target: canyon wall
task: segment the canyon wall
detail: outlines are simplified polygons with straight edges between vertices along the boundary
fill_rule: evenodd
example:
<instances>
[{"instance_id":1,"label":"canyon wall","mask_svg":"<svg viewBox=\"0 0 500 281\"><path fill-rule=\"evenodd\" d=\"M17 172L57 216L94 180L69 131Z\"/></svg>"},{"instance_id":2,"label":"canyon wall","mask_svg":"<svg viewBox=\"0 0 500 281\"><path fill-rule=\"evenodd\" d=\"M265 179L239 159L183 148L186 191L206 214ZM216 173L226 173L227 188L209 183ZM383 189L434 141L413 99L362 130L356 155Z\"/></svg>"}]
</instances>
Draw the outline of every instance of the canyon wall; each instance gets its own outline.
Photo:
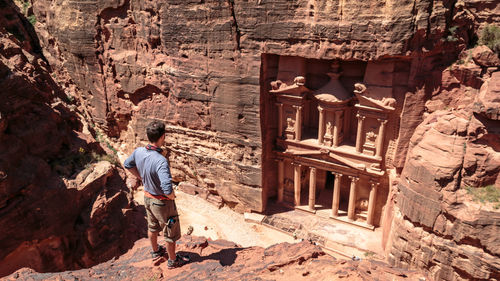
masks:
<instances>
[{"instance_id":1,"label":"canyon wall","mask_svg":"<svg viewBox=\"0 0 500 281\"><path fill-rule=\"evenodd\" d=\"M76 162L87 156L89 152L102 153L100 146L91 136L82 133L83 127L75 104L70 104L62 88L52 79L50 66L43 56L33 27L11 2L0 1L0 213L0 276L5 276L22 267L28 267L41 272L87 267L121 254L132 245L129 243L145 233L137 230L135 220L137 213L124 182L125 173L107 162L85 161L79 167ZM137 229L144 229L140 223Z\"/></svg>"},{"instance_id":2,"label":"canyon wall","mask_svg":"<svg viewBox=\"0 0 500 281\"><path fill-rule=\"evenodd\" d=\"M454 1L289 1L99 1L55 1L35 0L32 5L37 21L35 25L46 57L59 77L67 77L77 88L72 94L81 101L94 121L127 152L145 140L144 127L152 119L164 120L168 125L167 146L172 150L171 163L175 181L189 180L219 195L238 210L264 210L269 196L273 195L271 184L263 180L262 170L273 169L269 155L273 146L269 121L261 119L263 112L274 111L274 105L268 102L269 82L276 78L261 67L262 55L296 56L315 59L372 62L369 72L376 81L388 73L392 80L397 69L380 67L375 63L389 59L405 60L408 65L405 71L408 82L397 88L384 90L398 98L403 116L393 152L395 167L402 169L409 140L414 129L422 120L423 104L440 82L439 72L457 58L458 50L466 46L477 27L471 13L479 14L495 5L474 2L456 6ZM460 32L449 34L451 26L458 26ZM491 21L487 16L482 16L483 22ZM452 36L454 40L446 40L446 36Z\"/></svg>"},{"instance_id":3,"label":"canyon wall","mask_svg":"<svg viewBox=\"0 0 500 281\"><path fill-rule=\"evenodd\" d=\"M479 90L471 88L473 100L468 102L455 111L437 110L429 114L417 128L411 139L408 157L398 185L397 206L394 220L392 242L389 253L389 261L397 266L426 268L436 280L500 280L500 212L497 196L497 203L477 200L470 191L487 186L500 186L500 122L498 111L500 104L500 71L482 77L487 81ZM471 62L469 68L479 67ZM462 99L471 99L463 94ZM439 101L439 95L432 101ZM453 101L460 103L460 98Z\"/></svg>"},{"instance_id":4,"label":"canyon wall","mask_svg":"<svg viewBox=\"0 0 500 281\"><path fill-rule=\"evenodd\" d=\"M17 61L34 60L29 65L51 66L38 80L28 74L17 83L8 82L4 88L16 96L5 100L21 100L20 105L1 110L0 133L2 141L19 144L3 151L31 176L18 175L23 169L9 170L0 162L8 177L0 180L4 190L28 185L34 181L51 182L45 176L49 168L37 155L55 159L60 147L64 147L67 131L82 131L80 124L65 125L72 113L52 114L57 105L22 111L31 99L39 98L44 106L57 86L46 86L47 81L58 80L65 88L54 93L64 99L75 99L83 114L111 138L115 147L127 154L146 140L144 128L151 119L167 122L167 145L171 151L172 172L176 181L190 181L222 197L226 203L240 211L264 211L269 196L273 196L273 181L265 177L263 171L275 169L271 157L274 124L261 116L276 110L268 93L271 81L276 80L272 61L278 57L292 56L325 62L335 60L364 66L360 81L397 100L400 121L386 158L390 159L390 165L401 177L389 196L387 210L395 210L383 222L390 262L402 266L426 268L438 279L450 280L498 278L498 211L474 203L462 188L468 185L475 187L498 183L496 165L498 150L497 90L493 84L498 74L498 65L462 65L454 62L469 57L464 50L476 42L478 33L486 24L500 22L498 1L327 1L285 0L223 1L184 0L156 1L126 0L33 0L34 26L41 48L34 43L23 43L25 49L40 50L44 55L28 55L19 48L1 48L17 55L5 54L3 78L12 80L11 70ZM1 211L7 212L17 197L26 194L19 188L8 192ZM32 129L12 133L13 128L24 128L19 124L38 124ZM55 122L36 122L37 118L24 120L33 114ZM24 101L19 98L29 92L41 93ZM20 246L19 242L7 246L5 255ZM22 136L24 142L12 141L12 135ZM47 145L32 144L39 139L47 140ZM10 181L27 179L27 183L15 184ZM43 168L33 176L31 167ZM96 197L89 197L84 205L94 201ZM20 156L35 155L29 159L15 158ZM30 25L25 20L18 30ZM439 154L446 162L435 161ZM11 5L10 1L2 0L2 5ZM17 34L12 27L8 34Z\"/></svg>"}]
</instances>

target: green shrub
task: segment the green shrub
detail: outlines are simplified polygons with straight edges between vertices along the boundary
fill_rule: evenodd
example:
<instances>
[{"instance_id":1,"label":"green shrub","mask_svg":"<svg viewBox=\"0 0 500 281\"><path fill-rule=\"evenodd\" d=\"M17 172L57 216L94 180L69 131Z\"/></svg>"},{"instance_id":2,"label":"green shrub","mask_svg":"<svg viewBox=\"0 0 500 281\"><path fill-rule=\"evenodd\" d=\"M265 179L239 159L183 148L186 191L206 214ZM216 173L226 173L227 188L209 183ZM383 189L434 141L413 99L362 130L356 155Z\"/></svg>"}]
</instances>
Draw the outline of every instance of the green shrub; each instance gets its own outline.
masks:
<instances>
[{"instance_id":1,"label":"green shrub","mask_svg":"<svg viewBox=\"0 0 500 281\"><path fill-rule=\"evenodd\" d=\"M104 154L99 154L95 152L91 151L87 151L81 147L77 153L68 153L64 156L59 158L54 159L51 161L49 163L53 170L63 177L69 177L82 170L90 167L91 164L101 161L107 161L114 165L120 164L116 155Z\"/></svg>"},{"instance_id":2,"label":"green shrub","mask_svg":"<svg viewBox=\"0 0 500 281\"><path fill-rule=\"evenodd\" d=\"M466 187L467 192L472 196L474 201L478 201L482 203L491 202L489 203L494 203L494 208L499 210L500 206L500 189L499 189L494 185L489 185L487 186L474 188L476 187Z\"/></svg>"},{"instance_id":3,"label":"green shrub","mask_svg":"<svg viewBox=\"0 0 500 281\"><path fill-rule=\"evenodd\" d=\"M31 24L32 25L34 26L37 20L36 19L35 15L32 15L27 17L28 20Z\"/></svg>"},{"instance_id":4,"label":"green shrub","mask_svg":"<svg viewBox=\"0 0 500 281\"><path fill-rule=\"evenodd\" d=\"M457 26L453 26L449 28L449 35L444 39L448 42L454 42L458 41L457 35L456 33L458 29L458 27Z\"/></svg>"},{"instance_id":5,"label":"green shrub","mask_svg":"<svg viewBox=\"0 0 500 281\"><path fill-rule=\"evenodd\" d=\"M479 38L479 44L488 46L491 50L498 54L500 54L500 27L493 25L486 25L484 29L483 29Z\"/></svg>"}]
</instances>

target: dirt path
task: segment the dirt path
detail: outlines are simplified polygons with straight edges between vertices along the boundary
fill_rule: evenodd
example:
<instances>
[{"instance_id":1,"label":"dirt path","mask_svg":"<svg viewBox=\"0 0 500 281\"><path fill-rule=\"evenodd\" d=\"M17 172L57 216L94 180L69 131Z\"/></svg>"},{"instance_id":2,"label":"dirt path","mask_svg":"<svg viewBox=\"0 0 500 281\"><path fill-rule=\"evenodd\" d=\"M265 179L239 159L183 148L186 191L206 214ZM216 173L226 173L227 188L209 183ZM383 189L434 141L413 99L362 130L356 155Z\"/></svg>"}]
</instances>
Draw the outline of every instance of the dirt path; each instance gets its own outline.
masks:
<instances>
[{"instance_id":1,"label":"dirt path","mask_svg":"<svg viewBox=\"0 0 500 281\"><path fill-rule=\"evenodd\" d=\"M257 224L245 222L243 215L235 212L226 206L220 209L201 198L184 193L180 191L176 191L176 203L179 210L182 234L186 234L189 226L193 226L193 231L192 235L199 236L203 236L213 239L225 239L236 243L244 247L256 246L267 247L274 244L282 242L288 242L292 243L299 242L292 237L279 231ZM143 193L140 189L134 196L135 200L143 205Z\"/></svg>"}]
</instances>

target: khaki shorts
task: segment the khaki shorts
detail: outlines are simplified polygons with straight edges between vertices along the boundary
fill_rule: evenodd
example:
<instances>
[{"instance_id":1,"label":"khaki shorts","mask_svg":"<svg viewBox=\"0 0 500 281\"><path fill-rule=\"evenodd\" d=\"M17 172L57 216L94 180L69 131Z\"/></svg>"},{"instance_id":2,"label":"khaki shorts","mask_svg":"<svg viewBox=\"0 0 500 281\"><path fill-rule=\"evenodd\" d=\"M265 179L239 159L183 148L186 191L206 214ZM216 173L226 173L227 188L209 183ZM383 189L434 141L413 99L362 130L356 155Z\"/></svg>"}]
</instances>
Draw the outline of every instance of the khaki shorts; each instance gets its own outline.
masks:
<instances>
[{"instance_id":1,"label":"khaki shorts","mask_svg":"<svg viewBox=\"0 0 500 281\"><path fill-rule=\"evenodd\" d=\"M181 238L180 224L177 209L174 200L161 200L152 198L145 196L144 199L145 207L147 216L148 230L152 232L158 232L163 231L166 242L174 242ZM171 217L176 221L170 226L172 227L167 227L167 220Z\"/></svg>"}]
</instances>

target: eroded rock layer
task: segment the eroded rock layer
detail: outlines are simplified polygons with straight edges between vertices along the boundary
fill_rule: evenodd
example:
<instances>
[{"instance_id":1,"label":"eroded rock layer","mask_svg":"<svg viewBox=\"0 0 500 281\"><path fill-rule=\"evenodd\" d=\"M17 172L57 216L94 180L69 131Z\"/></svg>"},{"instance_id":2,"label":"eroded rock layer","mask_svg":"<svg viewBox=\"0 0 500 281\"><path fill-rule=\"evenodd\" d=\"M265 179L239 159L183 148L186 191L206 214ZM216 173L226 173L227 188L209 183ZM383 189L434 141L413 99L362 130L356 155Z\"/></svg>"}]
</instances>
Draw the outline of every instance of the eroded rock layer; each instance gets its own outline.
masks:
<instances>
[{"instance_id":1,"label":"eroded rock layer","mask_svg":"<svg viewBox=\"0 0 500 281\"><path fill-rule=\"evenodd\" d=\"M392 244L389 258L391 263L401 266L413 266L427 269L438 280L494 280L500 278L500 214L498 206L485 200L478 201L470 191L488 186L500 186L500 153L498 144L500 143L500 124L496 113L500 96L498 90L499 72L495 72L483 86L472 103L460 110L452 112L442 110L431 113L417 128L411 140L408 157L398 187L397 206L394 220Z\"/></svg>"},{"instance_id":2,"label":"eroded rock layer","mask_svg":"<svg viewBox=\"0 0 500 281\"><path fill-rule=\"evenodd\" d=\"M141 233L136 231L133 220L135 213L128 190L123 182L124 172L117 169L108 162L85 161L80 163L92 151L100 154L102 150L91 135L84 136L75 105L70 105L64 92L50 76L50 67L42 55L33 28L11 3L0 1L0 214L0 276L4 276L22 267L29 267L40 272L53 271L90 266L124 252Z\"/></svg>"},{"instance_id":3,"label":"eroded rock layer","mask_svg":"<svg viewBox=\"0 0 500 281\"><path fill-rule=\"evenodd\" d=\"M168 146L173 147L172 167L177 180L191 180L222 196L225 201L242 210L264 210L268 196L274 195L273 184L262 171L276 169L269 163L273 138L269 135L270 121L262 117L275 110L268 100L269 82L276 78L268 73L262 58L267 54L304 57L325 60L337 59L362 63L371 62L365 72L373 77L372 83L397 99L403 117L390 153L396 168L402 168L409 140L414 129L422 119L423 103L441 81L436 75L456 57L457 50L469 43L476 28L491 20L489 12L495 5L472 2L464 5L448 1L389 2L385 1L256 1L54 1L36 0L33 9L37 19L36 27L46 56L59 75L68 75L80 90L74 93L82 101L91 116L109 135L123 142L123 151L130 152L136 144L145 140L144 125L152 119L163 120L169 124ZM376 63L385 59L403 60L405 68L381 67ZM459 28L451 34L449 30L453 25ZM475 26L474 18L481 18ZM389 92L384 87L394 87Z\"/></svg>"},{"instance_id":4,"label":"eroded rock layer","mask_svg":"<svg viewBox=\"0 0 500 281\"><path fill-rule=\"evenodd\" d=\"M150 261L149 248L146 240L139 240L131 251L118 259L87 269L69 272L40 274L27 269L20 270L6 278L6 280L33 279L41 278L45 280L72 279L81 279L85 280L98 278L126 280L135 280L139 279L152 280L279 280L405 280L426 280L427 275L414 271L397 269L378 261L354 261L338 260L324 253L319 247L304 241L296 244L282 243L265 248L255 247L243 248L229 241L221 240L214 241L200 237L183 236L179 242L179 251L191 257L191 263L175 269L168 269L165 260L160 260L154 264Z\"/></svg>"}]
</instances>

